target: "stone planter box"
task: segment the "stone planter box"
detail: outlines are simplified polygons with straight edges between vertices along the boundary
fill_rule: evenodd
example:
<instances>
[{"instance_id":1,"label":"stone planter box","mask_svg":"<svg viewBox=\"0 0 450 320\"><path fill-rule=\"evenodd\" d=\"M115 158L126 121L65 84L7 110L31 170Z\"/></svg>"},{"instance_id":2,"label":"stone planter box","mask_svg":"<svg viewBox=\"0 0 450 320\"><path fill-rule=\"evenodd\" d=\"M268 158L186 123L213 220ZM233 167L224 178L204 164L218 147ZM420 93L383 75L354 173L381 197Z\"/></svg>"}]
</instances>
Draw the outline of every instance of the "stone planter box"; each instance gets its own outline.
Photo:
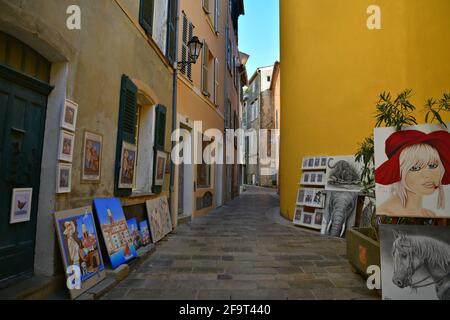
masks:
<instances>
[{"instance_id":1,"label":"stone planter box","mask_svg":"<svg viewBox=\"0 0 450 320\"><path fill-rule=\"evenodd\" d=\"M367 268L372 265L376 265L381 267L380 258L380 243L368 237L369 232L370 228L352 228L347 231L346 239L347 245L347 257L349 261L354 269L354 271L362 275L366 280L368 277L367 272Z\"/></svg>"}]
</instances>

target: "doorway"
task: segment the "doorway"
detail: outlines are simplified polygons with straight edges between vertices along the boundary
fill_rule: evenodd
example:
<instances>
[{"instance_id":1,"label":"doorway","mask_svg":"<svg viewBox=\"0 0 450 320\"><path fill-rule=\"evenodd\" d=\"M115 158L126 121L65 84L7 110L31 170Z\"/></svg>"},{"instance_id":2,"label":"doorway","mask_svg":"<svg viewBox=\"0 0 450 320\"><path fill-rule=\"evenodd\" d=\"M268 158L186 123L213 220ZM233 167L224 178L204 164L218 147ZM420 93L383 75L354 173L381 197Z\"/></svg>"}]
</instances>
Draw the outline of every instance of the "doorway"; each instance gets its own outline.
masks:
<instances>
[{"instance_id":1,"label":"doorway","mask_svg":"<svg viewBox=\"0 0 450 320\"><path fill-rule=\"evenodd\" d=\"M178 217L184 217L191 216L193 212L193 194L194 190L193 173L193 165L185 162L182 164L178 165L178 183L177 187L178 191L178 202L177 209ZM180 156L187 159L191 158L192 151L189 149L192 148L192 144L187 143L186 137L182 137L184 145L183 149L180 152ZM191 134L191 128L181 124L179 128L187 130Z\"/></svg>"},{"instance_id":2,"label":"doorway","mask_svg":"<svg viewBox=\"0 0 450 320\"><path fill-rule=\"evenodd\" d=\"M0 199L0 288L17 279L29 276L34 272L34 257L41 165L47 103L47 98L52 88L48 84L50 63L32 49L18 40L0 31L0 45L5 51L0 50ZM11 215L12 207L17 205L12 203L13 190L20 188L32 188L32 195L30 203L30 219L19 223L11 223ZM18 208L23 206L23 202L18 203ZM20 60L21 64L16 63Z\"/></svg>"}]
</instances>

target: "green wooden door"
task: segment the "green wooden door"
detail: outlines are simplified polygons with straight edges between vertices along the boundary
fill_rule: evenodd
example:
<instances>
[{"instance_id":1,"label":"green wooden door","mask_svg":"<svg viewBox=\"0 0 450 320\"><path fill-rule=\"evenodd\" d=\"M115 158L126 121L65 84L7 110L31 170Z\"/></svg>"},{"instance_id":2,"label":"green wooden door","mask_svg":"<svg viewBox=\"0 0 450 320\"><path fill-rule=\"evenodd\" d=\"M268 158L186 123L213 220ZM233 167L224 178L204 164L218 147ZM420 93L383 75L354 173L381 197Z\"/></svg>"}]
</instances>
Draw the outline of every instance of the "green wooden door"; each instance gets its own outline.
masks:
<instances>
[{"instance_id":1,"label":"green wooden door","mask_svg":"<svg viewBox=\"0 0 450 320\"><path fill-rule=\"evenodd\" d=\"M0 65L0 288L15 279L30 275L33 271L36 228L42 152L47 100L47 96L51 89L47 84L26 76L7 67ZM33 188L33 194L30 221L16 224L10 224L11 201L13 188Z\"/></svg>"}]
</instances>

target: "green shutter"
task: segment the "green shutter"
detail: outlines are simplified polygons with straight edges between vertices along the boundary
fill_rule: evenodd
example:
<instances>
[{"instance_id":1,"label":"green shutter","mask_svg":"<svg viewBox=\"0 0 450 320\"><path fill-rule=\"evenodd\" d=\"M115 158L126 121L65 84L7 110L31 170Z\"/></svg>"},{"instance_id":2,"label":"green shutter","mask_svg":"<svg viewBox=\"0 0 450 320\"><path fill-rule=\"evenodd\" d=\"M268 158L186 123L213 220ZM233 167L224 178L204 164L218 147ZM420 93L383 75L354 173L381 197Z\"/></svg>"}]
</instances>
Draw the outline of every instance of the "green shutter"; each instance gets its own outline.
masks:
<instances>
[{"instance_id":1,"label":"green shutter","mask_svg":"<svg viewBox=\"0 0 450 320\"><path fill-rule=\"evenodd\" d=\"M166 107L162 105L157 105L155 112L155 135L154 150L153 173L153 181L155 180L156 174L156 161L157 151L164 151L165 147L166 123L167 111ZM162 186L153 186L152 192L157 194L162 192Z\"/></svg>"},{"instance_id":2,"label":"green shutter","mask_svg":"<svg viewBox=\"0 0 450 320\"><path fill-rule=\"evenodd\" d=\"M177 13L178 7L178 0L169 0L168 19L168 24L167 45L167 49L166 51L167 57L172 64L176 63L177 58L176 51L176 29L177 27L176 22L178 11Z\"/></svg>"},{"instance_id":3,"label":"green shutter","mask_svg":"<svg viewBox=\"0 0 450 320\"><path fill-rule=\"evenodd\" d=\"M139 17L139 22L149 36L153 35L152 34L153 19L154 7L154 0L141 0L140 2Z\"/></svg>"},{"instance_id":4,"label":"green shutter","mask_svg":"<svg viewBox=\"0 0 450 320\"><path fill-rule=\"evenodd\" d=\"M120 100L118 129L117 138L116 155L115 178L115 196L122 197L131 195L132 189L118 189L119 181L119 177L121 162L121 154L123 141L133 144L135 144L136 122L137 98L137 86L130 80L128 76L124 75L123 74L121 82L121 87Z\"/></svg>"}]
</instances>

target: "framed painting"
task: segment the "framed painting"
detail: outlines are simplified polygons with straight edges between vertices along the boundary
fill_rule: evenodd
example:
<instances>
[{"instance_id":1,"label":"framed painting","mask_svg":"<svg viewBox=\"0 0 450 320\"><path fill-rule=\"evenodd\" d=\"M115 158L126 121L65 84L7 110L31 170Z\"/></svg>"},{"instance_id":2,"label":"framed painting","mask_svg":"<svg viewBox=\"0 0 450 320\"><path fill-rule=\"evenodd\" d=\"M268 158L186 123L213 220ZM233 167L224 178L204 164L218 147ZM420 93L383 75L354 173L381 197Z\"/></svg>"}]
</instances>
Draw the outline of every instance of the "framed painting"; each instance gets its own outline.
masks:
<instances>
[{"instance_id":1,"label":"framed painting","mask_svg":"<svg viewBox=\"0 0 450 320\"><path fill-rule=\"evenodd\" d=\"M126 219L119 198L108 198L106 199L94 199L94 205L96 213L110 260L112 268L116 268L121 265L137 257L136 249L133 243Z\"/></svg>"},{"instance_id":2,"label":"framed painting","mask_svg":"<svg viewBox=\"0 0 450 320\"><path fill-rule=\"evenodd\" d=\"M374 133L375 157L376 206L378 215L397 217L437 218L450 218L450 130L437 125L418 125L404 128L399 132L392 128L377 128Z\"/></svg>"},{"instance_id":3,"label":"framed painting","mask_svg":"<svg viewBox=\"0 0 450 320\"><path fill-rule=\"evenodd\" d=\"M92 206L60 212L55 212L55 222L59 245L66 275L71 298L74 299L104 279L106 274L99 243L99 239L97 235L94 217L92 211ZM77 272L80 277L76 279Z\"/></svg>"},{"instance_id":4,"label":"framed painting","mask_svg":"<svg viewBox=\"0 0 450 320\"><path fill-rule=\"evenodd\" d=\"M33 188L14 188L12 194L11 206L10 217L10 224L22 223L23 222L30 221L31 210L32 202Z\"/></svg>"},{"instance_id":5,"label":"framed painting","mask_svg":"<svg viewBox=\"0 0 450 320\"><path fill-rule=\"evenodd\" d=\"M136 152L137 150L135 145L130 144L126 142L122 143L121 159L121 163L119 175L119 189L133 189L136 161Z\"/></svg>"},{"instance_id":6,"label":"framed painting","mask_svg":"<svg viewBox=\"0 0 450 320\"><path fill-rule=\"evenodd\" d=\"M154 185L157 186L163 186L166 166L168 156L166 152L161 151L157 151L156 158L156 168Z\"/></svg>"},{"instance_id":7,"label":"framed painting","mask_svg":"<svg viewBox=\"0 0 450 320\"><path fill-rule=\"evenodd\" d=\"M101 168L102 154L103 138L101 135L97 134L87 131L84 132L83 151L81 177L82 182L87 183L100 183L101 177Z\"/></svg>"},{"instance_id":8,"label":"framed painting","mask_svg":"<svg viewBox=\"0 0 450 320\"><path fill-rule=\"evenodd\" d=\"M57 166L57 170L56 193L60 194L65 193L70 193L71 191L72 164L59 163Z\"/></svg>"},{"instance_id":9,"label":"framed painting","mask_svg":"<svg viewBox=\"0 0 450 320\"><path fill-rule=\"evenodd\" d=\"M64 105L64 107L62 111L61 122L61 127L69 131L70 131L74 132L76 128L77 117L78 111L78 104L70 100L66 99Z\"/></svg>"},{"instance_id":10,"label":"framed painting","mask_svg":"<svg viewBox=\"0 0 450 320\"><path fill-rule=\"evenodd\" d=\"M324 214L323 210L320 210L316 209L315 212L314 216L314 220L313 225L318 228L316 229L321 229L322 227L322 225Z\"/></svg>"},{"instance_id":11,"label":"framed painting","mask_svg":"<svg viewBox=\"0 0 450 320\"><path fill-rule=\"evenodd\" d=\"M75 135L73 133L63 130L61 130L60 135L59 146L58 159L62 161L68 162L72 162L75 139Z\"/></svg>"},{"instance_id":12,"label":"framed painting","mask_svg":"<svg viewBox=\"0 0 450 320\"><path fill-rule=\"evenodd\" d=\"M361 180L362 167L362 163L356 161L355 156L351 155L352 156L337 156L329 157L327 162L326 173L326 177L324 183L326 183L326 190L333 191L361 192L363 187Z\"/></svg>"},{"instance_id":13,"label":"framed painting","mask_svg":"<svg viewBox=\"0 0 450 320\"><path fill-rule=\"evenodd\" d=\"M167 199L167 197L161 197L146 201L147 213L150 224L151 237L154 244L159 241L172 231L173 227Z\"/></svg>"},{"instance_id":14,"label":"framed painting","mask_svg":"<svg viewBox=\"0 0 450 320\"><path fill-rule=\"evenodd\" d=\"M380 225L382 295L384 300L450 300L450 226L398 225Z\"/></svg>"}]
</instances>

